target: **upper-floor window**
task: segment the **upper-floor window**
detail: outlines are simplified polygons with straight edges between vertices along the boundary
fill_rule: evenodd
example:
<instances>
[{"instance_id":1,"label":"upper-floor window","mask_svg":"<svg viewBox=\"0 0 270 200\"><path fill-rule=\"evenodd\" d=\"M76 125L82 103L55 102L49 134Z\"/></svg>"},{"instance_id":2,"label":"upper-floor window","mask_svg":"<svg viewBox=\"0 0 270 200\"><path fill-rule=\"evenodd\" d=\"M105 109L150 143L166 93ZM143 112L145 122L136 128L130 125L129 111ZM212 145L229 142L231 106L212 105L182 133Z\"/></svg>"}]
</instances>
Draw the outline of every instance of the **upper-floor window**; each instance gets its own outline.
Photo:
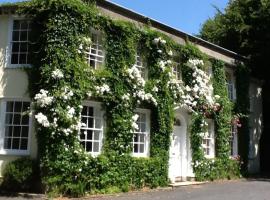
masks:
<instances>
[{"instance_id":1,"label":"upper-floor window","mask_svg":"<svg viewBox=\"0 0 270 200\"><path fill-rule=\"evenodd\" d=\"M213 127L214 125L212 121L213 120L208 120L207 123L208 124L207 127L207 131L204 135L202 142L203 151L205 156L205 157L209 158L213 158L214 156L214 127Z\"/></svg>"},{"instance_id":2,"label":"upper-floor window","mask_svg":"<svg viewBox=\"0 0 270 200\"><path fill-rule=\"evenodd\" d=\"M80 130L80 134L79 139L82 146L85 150L85 151L89 152L93 154L97 154L100 153L102 144L103 133L103 129L104 123L103 116L100 105L97 103L89 103L85 105L84 105L82 110L81 117L82 126Z\"/></svg>"},{"instance_id":3,"label":"upper-floor window","mask_svg":"<svg viewBox=\"0 0 270 200\"><path fill-rule=\"evenodd\" d=\"M147 79L147 71L145 63L143 59L142 55L141 55L137 52L135 56L135 66L137 67L141 74L141 76L143 79Z\"/></svg>"},{"instance_id":4,"label":"upper-floor window","mask_svg":"<svg viewBox=\"0 0 270 200\"><path fill-rule=\"evenodd\" d=\"M233 101L235 100L235 93L234 82L233 77L230 73L226 73L226 82L228 94L228 98Z\"/></svg>"},{"instance_id":5,"label":"upper-floor window","mask_svg":"<svg viewBox=\"0 0 270 200\"><path fill-rule=\"evenodd\" d=\"M3 122L3 132L2 136L3 142L3 147L0 147L3 151L7 153L11 152L18 153L25 153L29 150L29 146L30 124L29 114L30 106L30 102L26 101L22 101L12 100L11 101L7 101L3 102L2 106L3 110L2 116L4 121Z\"/></svg>"},{"instance_id":6,"label":"upper-floor window","mask_svg":"<svg viewBox=\"0 0 270 200\"><path fill-rule=\"evenodd\" d=\"M182 80L182 74L181 69L180 62L179 62L175 60L176 61L172 61L172 72L176 80Z\"/></svg>"},{"instance_id":7,"label":"upper-floor window","mask_svg":"<svg viewBox=\"0 0 270 200\"><path fill-rule=\"evenodd\" d=\"M87 47L86 56L87 62L92 68L97 69L103 65L104 61L104 49L103 40L101 32L94 30L91 33L91 44L88 49Z\"/></svg>"},{"instance_id":8,"label":"upper-floor window","mask_svg":"<svg viewBox=\"0 0 270 200\"><path fill-rule=\"evenodd\" d=\"M31 23L29 20L21 19L14 19L12 25L12 31L10 45L10 64L13 65L24 65L29 64L31 63L29 53L29 43L31 27Z\"/></svg>"},{"instance_id":9,"label":"upper-floor window","mask_svg":"<svg viewBox=\"0 0 270 200\"><path fill-rule=\"evenodd\" d=\"M144 157L148 156L149 152L150 131L150 114L148 110L143 110L139 109L141 110L137 110L136 114L139 116L136 122L138 127L138 128L133 134L133 139L132 143L133 147L133 155L136 156L140 156Z\"/></svg>"}]
</instances>

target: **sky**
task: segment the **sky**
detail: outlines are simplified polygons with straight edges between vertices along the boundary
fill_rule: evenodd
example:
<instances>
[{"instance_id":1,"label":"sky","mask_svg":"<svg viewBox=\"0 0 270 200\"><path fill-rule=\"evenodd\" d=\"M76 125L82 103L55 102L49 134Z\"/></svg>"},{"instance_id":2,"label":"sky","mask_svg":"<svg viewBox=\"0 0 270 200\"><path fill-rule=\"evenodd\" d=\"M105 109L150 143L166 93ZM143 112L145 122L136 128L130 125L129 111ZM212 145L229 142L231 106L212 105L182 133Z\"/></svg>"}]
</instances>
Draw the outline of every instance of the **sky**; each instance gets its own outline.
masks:
<instances>
[{"instance_id":1,"label":"sky","mask_svg":"<svg viewBox=\"0 0 270 200\"><path fill-rule=\"evenodd\" d=\"M229 0L110 0L110 1L130 9L136 12L158 21L166 24L172 27L193 35L198 34L202 24L209 18L214 16L216 12L215 6L221 10L225 8ZM0 0L0 3L7 2L15 2L19 0Z\"/></svg>"}]
</instances>

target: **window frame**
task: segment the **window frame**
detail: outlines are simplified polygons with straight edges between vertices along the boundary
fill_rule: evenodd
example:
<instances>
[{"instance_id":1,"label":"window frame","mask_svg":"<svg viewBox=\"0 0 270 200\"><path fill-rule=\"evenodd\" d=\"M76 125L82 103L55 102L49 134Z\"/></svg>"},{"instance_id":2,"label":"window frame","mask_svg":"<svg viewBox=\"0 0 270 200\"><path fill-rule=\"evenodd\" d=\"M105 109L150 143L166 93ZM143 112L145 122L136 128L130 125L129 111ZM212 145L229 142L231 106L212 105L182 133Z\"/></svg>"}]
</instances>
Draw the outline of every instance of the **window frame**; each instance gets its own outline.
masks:
<instances>
[{"instance_id":1,"label":"window frame","mask_svg":"<svg viewBox=\"0 0 270 200\"><path fill-rule=\"evenodd\" d=\"M86 151L85 148L86 147L82 147L85 151L86 153L90 154L95 157L101 154L103 145L104 134L105 126L106 126L105 124L104 113L105 113L102 109L102 104L101 102L89 101L83 101L82 106L92 107L98 109L101 113L100 112L101 120L101 132L99 142L99 151L97 152ZM81 140L80 138L80 134L81 128L78 134L78 138L79 142L84 141L84 142L88 140ZM81 123L82 121L82 114L81 116ZM94 116L93 116L94 118L96 117ZM92 142L94 142L93 139Z\"/></svg>"},{"instance_id":2,"label":"window frame","mask_svg":"<svg viewBox=\"0 0 270 200\"><path fill-rule=\"evenodd\" d=\"M215 129L213 120L209 119L206 120L206 121L208 125L206 126L208 126L207 131L209 135L209 137L205 136L203 137L202 141L202 145L203 151L205 158L211 159L215 158L215 133L214 131ZM204 140L206 139L210 140L210 144L205 148L209 148L209 154L206 154L204 150L203 144L203 140Z\"/></svg>"},{"instance_id":3,"label":"window frame","mask_svg":"<svg viewBox=\"0 0 270 200\"><path fill-rule=\"evenodd\" d=\"M28 137L27 150L6 149L4 149L5 130L5 124L6 112L6 108L7 102L11 101L16 102L16 101L21 102L29 102L30 104L30 113L32 110L32 103L30 99L28 98L3 98L1 99L0 100L0 126L3 128L0 128L0 155L13 155L20 156L24 155L26 156L30 155L31 149L31 145L33 126L33 118L30 114L29 118L29 122L28 126L29 128L28 133Z\"/></svg>"},{"instance_id":4,"label":"window frame","mask_svg":"<svg viewBox=\"0 0 270 200\"><path fill-rule=\"evenodd\" d=\"M15 15L13 15L9 17L8 22L8 39L7 41L8 43L6 47L6 55L5 64L5 68L17 68L28 67L32 67L32 64L13 64L11 63L12 53L12 47L13 39L12 41L13 29L14 21L17 20L31 20L31 19L21 16ZM28 56L29 54L29 48L28 50Z\"/></svg>"},{"instance_id":5,"label":"window frame","mask_svg":"<svg viewBox=\"0 0 270 200\"><path fill-rule=\"evenodd\" d=\"M149 157L150 155L150 138L151 130L150 125L151 127L150 115L151 111L149 109L145 109L137 108L134 113L134 114L141 113L146 115L146 124L145 141L144 150L146 150L142 153L136 152L134 152L134 137L136 133L138 134L142 133L137 131L137 130L132 132L133 135L131 144L132 146L132 156L137 157Z\"/></svg>"},{"instance_id":6,"label":"window frame","mask_svg":"<svg viewBox=\"0 0 270 200\"><path fill-rule=\"evenodd\" d=\"M88 50L84 52L85 56L86 62L87 63L89 67L93 68L95 70L102 68L105 62L105 51L104 36L103 38L104 34L99 30L91 29L90 32L91 44L85 48ZM96 52L96 54L91 53L93 49L93 35L96 35L98 43L95 44L98 48L93 50L97 51ZM95 57L94 64L95 62L95 66L91 66L91 56ZM102 48L102 56L98 55L99 48L100 45ZM101 58L102 60L102 62L99 62L97 58Z\"/></svg>"}]
</instances>

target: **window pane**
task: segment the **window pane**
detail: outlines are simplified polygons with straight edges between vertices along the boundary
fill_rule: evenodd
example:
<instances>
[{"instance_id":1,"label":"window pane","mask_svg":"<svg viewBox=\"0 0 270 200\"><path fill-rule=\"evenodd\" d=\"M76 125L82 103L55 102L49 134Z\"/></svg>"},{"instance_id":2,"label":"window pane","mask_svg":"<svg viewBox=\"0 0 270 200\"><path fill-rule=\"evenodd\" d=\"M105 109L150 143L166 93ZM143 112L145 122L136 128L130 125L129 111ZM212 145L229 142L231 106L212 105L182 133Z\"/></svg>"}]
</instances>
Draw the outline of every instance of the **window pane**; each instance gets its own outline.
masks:
<instances>
[{"instance_id":1,"label":"window pane","mask_svg":"<svg viewBox=\"0 0 270 200\"><path fill-rule=\"evenodd\" d=\"M21 29L28 29L28 26L29 22L25 20L21 20Z\"/></svg>"},{"instance_id":2,"label":"window pane","mask_svg":"<svg viewBox=\"0 0 270 200\"><path fill-rule=\"evenodd\" d=\"M10 138L5 138L4 143L4 149L11 149L11 143L12 139Z\"/></svg>"},{"instance_id":3,"label":"window pane","mask_svg":"<svg viewBox=\"0 0 270 200\"><path fill-rule=\"evenodd\" d=\"M92 118L88 118L88 127L90 128L94 128L94 119Z\"/></svg>"},{"instance_id":4,"label":"window pane","mask_svg":"<svg viewBox=\"0 0 270 200\"><path fill-rule=\"evenodd\" d=\"M19 36L20 36L20 32L18 31L13 31L12 37L12 41L20 41Z\"/></svg>"},{"instance_id":5,"label":"window pane","mask_svg":"<svg viewBox=\"0 0 270 200\"><path fill-rule=\"evenodd\" d=\"M22 54L21 52L19 59L19 64L27 64L27 54Z\"/></svg>"},{"instance_id":6,"label":"window pane","mask_svg":"<svg viewBox=\"0 0 270 200\"><path fill-rule=\"evenodd\" d=\"M13 114L6 114L6 117L5 124L12 124L13 120Z\"/></svg>"},{"instance_id":7,"label":"window pane","mask_svg":"<svg viewBox=\"0 0 270 200\"><path fill-rule=\"evenodd\" d=\"M94 146L93 151L95 152L99 152L99 142L94 142Z\"/></svg>"},{"instance_id":8,"label":"window pane","mask_svg":"<svg viewBox=\"0 0 270 200\"><path fill-rule=\"evenodd\" d=\"M144 153L144 144L140 144L140 153Z\"/></svg>"},{"instance_id":9,"label":"window pane","mask_svg":"<svg viewBox=\"0 0 270 200\"><path fill-rule=\"evenodd\" d=\"M29 110L30 108L30 103L28 102L23 102L23 110L22 111L24 112Z\"/></svg>"},{"instance_id":10,"label":"window pane","mask_svg":"<svg viewBox=\"0 0 270 200\"><path fill-rule=\"evenodd\" d=\"M18 64L19 58L19 54L17 54L13 53L11 56L11 64Z\"/></svg>"},{"instance_id":11,"label":"window pane","mask_svg":"<svg viewBox=\"0 0 270 200\"><path fill-rule=\"evenodd\" d=\"M14 102L7 102L6 107L6 112L13 112L13 108Z\"/></svg>"},{"instance_id":12,"label":"window pane","mask_svg":"<svg viewBox=\"0 0 270 200\"><path fill-rule=\"evenodd\" d=\"M100 138L100 131L95 131L94 134L94 140L99 140Z\"/></svg>"},{"instance_id":13,"label":"window pane","mask_svg":"<svg viewBox=\"0 0 270 200\"><path fill-rule=\"evenodd\" d=\"M134 153L138 153L138 144L134 144Z\"/></svg>"},{"instance_id":14,"label":"window pane","mask_svg":"<svg viewBox=\"0 0 270 200\"><path fill-rule=\"evenodd\" d=\"M13 137L20 137L20 136L21 132L20 134L21 128L20 126L14 126L13 129Z\"/></svg>"},{"instance_id":15,"label":"window pane","mask_svg":"<svg viewBox=\"0 0 270 200\"><path fill-rule=\"evenodd\" d=\"M86 151L88 152L92 152L92 142L86 142Z\"/></svg>"},{"instance_id":16,"label":"window pane","mask_svg":"<svg viewBox=\"0 0 270 200\"><path fill-rule=\"evenodd\" d=\"M15 42L12 44L12 53L18 53L19 52L20 44L21 43Z\"/></svg>"},{"instance_id":17,"label":"window pane","mask_svg":"<svg viewBox=\"0 0 270 200\"><path fill-rule=\"evenodd\" d=\"M5 137L12 137L12 133L13 127L11 126L6 126L5 129Z\"/></svg>"},{"instance_id":18,"label":"window pane","mask_svg":"<svg viewBox=\"0 0 270 200\"><path fill-rule=\"evenodd\" d=\"M26 139L21 139L20 149L23 150L27 150L28 142L28 140Z\"/></svg>"},{"instance_id":19,"label":"window pane","mask_svg":"<svg viewBox=\"0 0 270 200\"><path fill-rule=\"evenodd\" d=\"M82 111L81 115L87 116L87 107L85 106L84 105Z\"/></svg>"},{"instance_id":20,"label":"window pane","mask_svg":"<svg viewBox=\"0 0 270 200\"><path fill-rule=\"evenodd\" d=\"M84 132L86 131L82 130L81 131L80 138L81 140L85 140L85 133Z\"/></svg>"},{"instance_id":21,"label":"window pane","mask_svg":"<svg viewBox=\"0 0 270 200\"><path fill-rule=\"evenodd\" d=\"M101 119L96 119L95 122L95 128L96 128L100 129L101 127Z\"/></svg>"},{"instance_id":22,"label":"window pane","mask_svg":"<svg viewBox=\"0 0 270 200\"><path fill-rule=\"evenodd\" d=\"M21 134L21 137L25 137L28 138L29 127L27 126L23 126L21 132L22 130Z\"/></svg>"},{"instance_id":23,"label":"window pane","mask_svg":"<svg viewBox=\"0 0 270 200\"><path fill-rule=\"evenodd\" d=\"M28 44L24 42L25 43L21 43L20 46L20 50L21 54L23 52L28 52Z\"/></svg>"},{"instance_id":24,"label":"window pane","mask_svg":"<svg viewBox=\"0 0 270 200\"><path fill-rule=\"evenodd\" d=\"M18 20L14 20L13 25L13 29L16 30L20 29L20 21Z\"/></svg>"},{"instance_id":25,"label":"window pane","mask_svg":"<svg viewBox=\"0 0 270 200\"><path fill-rule=\"evenodd\" d=\"M20 139L18 138L13 138L12 143L12 149L19 149L20 141Z\"/></svg>"},{"instance_id":26,"label":"window pane","mask_svg":"<svg viewBox=\"0 0 270 200\"><path fill-rule=\"evenodd\" d=\"M92 130L88 130L87 133L87 138L88 140L92 140L93 138L93 131Z\"/></svg>"},{"instance_id":27,"label":"window pane","mask_svg":"<svg viewBox=\"0 0 270 200\"><path fill-rule=\"evenodd\" d=\"M19 112L19 114L22 110L22 102L15 102L14 112Z\"/></svg>"},{"instance_id":28,"label":"window pane","mask_svg":"<svg viewBox=\"0 0 270 200\"><path fill-rule=\"evenodd\" d=\"M28 31L21 31L20 34L20 41L27 41L27 35Z\"/></svg>"},{"instance_id":29,"label":"window pane","mask_svg":"<svg viewBox=\"0 0 270 200\"><path fill-rule=\"evenodd\" d=\"M29 116L27 114L23 114L22 119L22 123L20 124L24 125L28 125L29 123Z\"/></svg>"},{"instance_id":30,"label":"window pane","mask_svg":"<svg viewBox=\"0 0 270 200\"><path fill-rule=\"evenodd\" d=\"M14 114L13 119L13 124L16 125L20 125L21 117L21 115L19 114Z\"/></svg>"}]
</instances>

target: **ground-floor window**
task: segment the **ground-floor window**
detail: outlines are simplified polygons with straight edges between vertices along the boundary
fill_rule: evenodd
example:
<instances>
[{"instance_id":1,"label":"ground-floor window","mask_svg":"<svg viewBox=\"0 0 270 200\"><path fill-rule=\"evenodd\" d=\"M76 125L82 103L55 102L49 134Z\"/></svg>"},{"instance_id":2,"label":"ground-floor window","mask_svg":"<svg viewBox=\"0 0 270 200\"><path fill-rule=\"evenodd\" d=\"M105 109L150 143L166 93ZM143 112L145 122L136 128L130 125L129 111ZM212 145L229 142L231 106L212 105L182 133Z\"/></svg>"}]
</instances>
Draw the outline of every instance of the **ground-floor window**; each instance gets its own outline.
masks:
<instances>
[{"instance_id":1,"label":"ground-floor window","mask_svg":"<svg viewBox=\"0 0 270 200\"><path fill-rule=\"evenodd\" d=\"M82 146L85 150L86 151L92 154L99 154L101 150L102 145L103 131L104 122L103 117L103 112L102 112L100 104L95 102L89 102L84 104L81 115L81 120L82 126L80 130L80 132L79 139Z\"/></svg>"},{"instance_id":2,"label":"ground-floor window","mask_svg":"<svg viewBox=\"0 0 270 200\"><path fill-rule=\"evenodd\" d=\"M132 143L133 149L133 155L136 156L141 157L145 157L149 155L149 151L150 131L150 112L149 110L141 109L137 109L136 111L136 115L138 115L138 118L136 122L138 127L138 128L133 134L133 139Z\"/></svg>"},{"instance_id":3,"label":"ground-floor window","mask_svg":"<svg viewBox=\"0 0 270 200\"><path fill-rule=\"evenodd\" d=\"M3 153L8 154L10 153L15 154L21 154L28 153L29 149L30 127L30 119L29 115L30 107L30 102L21 100L4 100L1 104L1 124L2 122L1 128L1 141L2 145L0 145L0 149Z\"/></svg>"},{"instance_id":4,"label":"ground-floor window","mask_svg":"<svg viewBox=\"0 0 270 200\"><path fill-rule=\"evenodd\" d=\"M204 154L206 158L214 158L215 154L215 150L214 137L214 124L213 120L207 120L207 130L205 134L204 132L204 136L202 142L202 146Z\"/></svg>"}]
</instances>

